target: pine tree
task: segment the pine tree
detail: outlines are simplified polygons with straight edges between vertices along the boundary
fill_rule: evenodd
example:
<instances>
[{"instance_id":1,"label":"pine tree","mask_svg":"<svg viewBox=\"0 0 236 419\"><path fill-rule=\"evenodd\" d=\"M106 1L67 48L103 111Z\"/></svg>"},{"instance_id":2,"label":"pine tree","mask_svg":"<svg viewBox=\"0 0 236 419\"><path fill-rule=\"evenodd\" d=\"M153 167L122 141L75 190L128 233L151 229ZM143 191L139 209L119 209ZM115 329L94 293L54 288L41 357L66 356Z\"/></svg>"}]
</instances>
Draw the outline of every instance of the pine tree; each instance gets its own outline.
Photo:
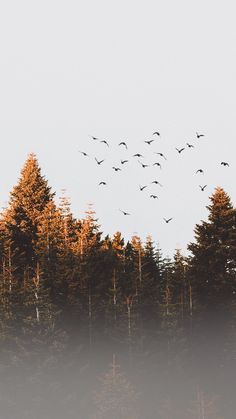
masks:
<instances>
[{"instance_id":1,"label":"pine tree","mask_svg":"<svg viewBox=\"0 0 236 419\"><path fill-rule=\"evenodd\" d=\"M138 419L139 415L138 412L137 403L138 397L133 387L127 379L125 374L121 371L120 366L116 362L115 356L113 354L113 362L109 371L101 379L101 390L96 392L94 399L95 410L96 412L93 417L93 419Z\"/></svg>"},{"instance_id":2,"label":"pine tree","mask_svg":"<svg viewBox=\"0 0 236 419\"><path fill-rule=\"evenodd\" d=\"M36 156L32 153L28 157L24 166L18 183L11 192L9 206L4 214L5 228L5 247L10 247L14 256L14 260L19 274L22 280L22 275L27 266L36 266L37 256L36 258L37 250L38 230L42 214L48 203L53 200L53 194L47 182L41 172Z\"/></svg>"},{"instance_id":3,"label":"pine tree","mask_svg":"<svg viewBox=\"0 0 236 419\"><path fill-rule=\"evenodd\" d=\"M144 247L144 252L142 260L142 271L141 296L141 301L142 321L146 320L146 325L145 329L151 327L151 323L154 322L155 328L156 326L157 315L158 309L158 290L159 284L158 271L155 258L155 249L153 243L152 238L149 234L146 239Z\"/></svg>"},{"instance_id":4,"label":"pine tree","mask_svg":"<svg viewBox=\"0 0 236 419\"><path fill-rule=\"evenodd\" d=\"M236 245L236 212L231 202L230 198L223 189L218 187L210 198L212 204L206 207L209 212L208 221L203 221L195 227L195 243L191 243L188 247L192 253L192 257L190 263L190 273L194 280L194 285L200 301L209 309L213 309L226 304L231 299L232 291L235 285L235 271L236 255L235 251Z\"/></svg>"}]
</instances>

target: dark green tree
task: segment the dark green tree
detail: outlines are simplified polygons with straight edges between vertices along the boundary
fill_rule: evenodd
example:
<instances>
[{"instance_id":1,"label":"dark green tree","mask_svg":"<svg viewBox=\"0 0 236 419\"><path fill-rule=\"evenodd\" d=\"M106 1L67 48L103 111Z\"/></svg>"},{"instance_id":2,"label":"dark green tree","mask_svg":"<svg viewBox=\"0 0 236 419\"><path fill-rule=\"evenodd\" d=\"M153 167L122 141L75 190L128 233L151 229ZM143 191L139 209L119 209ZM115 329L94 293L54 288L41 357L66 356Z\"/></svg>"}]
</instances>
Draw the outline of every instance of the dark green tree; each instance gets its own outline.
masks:
<instances>
[{"instance_id":1,"label":"dark green tree","mask_svg":"<svg viewBox=\"0 0 236 419\"><path fill-rule=\"evenodd\" d=\"M188 249L193 253L190 262L190 274L194 279L194 286L198 297L202 304L206 306L209 310L218 308L227 305L231 298L232 292L235 286L235 271L236 255L235 251L236 245L236 212L232 204L229 196L222 188L218 187L210 198L211 203L207 208L209 212L208 220L196 225L195 230L195 242L188 245Z\"/></svg>"}]
</instances>

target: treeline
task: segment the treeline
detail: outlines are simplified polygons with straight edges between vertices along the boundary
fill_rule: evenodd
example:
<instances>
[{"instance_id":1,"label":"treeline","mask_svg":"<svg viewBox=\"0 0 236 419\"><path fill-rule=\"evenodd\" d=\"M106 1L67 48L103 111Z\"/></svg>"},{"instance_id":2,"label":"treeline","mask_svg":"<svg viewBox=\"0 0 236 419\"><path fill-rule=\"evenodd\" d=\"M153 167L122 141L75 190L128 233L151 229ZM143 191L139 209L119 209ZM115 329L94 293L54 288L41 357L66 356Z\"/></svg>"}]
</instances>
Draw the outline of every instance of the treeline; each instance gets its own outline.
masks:
<instances>
[{"instance_id":1,"label":"treeline","mask_svg":"<svg viewBox=\"0 0 236 419\"><path fill-rule=\"evenodd\" d=\"M213 335L220 330L225 331L225 325L230 328L234 319L235 311L236 273L236 212L227 193L219 186L210 198L208 221L203 221L195 227L195 242L188 245L192 255L187 258L177 249L172 260L163 257L160 249L155 247L149 235L144 244L137 235L125 244L120 232L103 238L92 208L88 210L84 219L76 219L71 212L69 199L63 195L58 206L55 202L55 196L41 172L36 156L30 153L22 170L18 183L12 190L8 207L1 213L0 228L0 336L5 345L10 345L17 339L32 342L32 336L38 336L38 342L52 343L56 341L59 347L66 341L75 339L79 336L91 345L102 336L108 336L116 342L144 342L146 336L155 335L160 328L168 334L168 330L184 331L185 336L194 336L201 328L201 336L210 331Z\"/></svg>"}]
</instances>

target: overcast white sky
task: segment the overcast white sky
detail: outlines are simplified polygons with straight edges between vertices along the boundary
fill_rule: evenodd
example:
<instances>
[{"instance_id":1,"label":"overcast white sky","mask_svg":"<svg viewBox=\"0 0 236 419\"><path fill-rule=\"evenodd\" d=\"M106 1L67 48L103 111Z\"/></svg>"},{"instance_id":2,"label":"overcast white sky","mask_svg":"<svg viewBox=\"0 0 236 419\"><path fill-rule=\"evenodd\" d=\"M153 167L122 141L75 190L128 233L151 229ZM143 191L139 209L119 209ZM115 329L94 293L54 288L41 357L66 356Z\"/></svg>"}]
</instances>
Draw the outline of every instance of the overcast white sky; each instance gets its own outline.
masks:
<instances>
[{"instance_id":1,"label":"overcast white sky","mask_svg":"<svg viewBox=\"0 0 236 419\"><path fill-rule=\"evenodd\" d=\"M74 215L82 217L89 201L93 203L103 232L111 234L119 229L127 240L135 231L144 239L150 232L166 254L172 255L177 246L184 250L193 237L194 224L207 217L206 205L216 185L224 187L236 205L235 173L236 105L236 33L234 1L223 1L117 1L16 1L10 0L1 4L0 13L1 64L0 69L0 135L1 143L0 166L0 204L4 206L28 153L33 151L37 154L43 173L59 197L62 188L66 188L71 199ZM143 153L148 164L158 161L163 163L162 171L154 166L144 169L131 155L137 152ZM111 166L118 165L121 157L131 159L122 172L114 173ZM161 131L161 138L149 147L143 141L151 138L155 130ZM139 186L149 183L156 178L165 186L149 187L140 193ZM179 155L174 147L185 147L187 141L196 147ZM91 141L90 134L109 141L111 147ZM164 153L169 160L156 159L153 151ZM116 144L126 140L129 147L127 152ZM95 161L94 156L106 160L99 168ZM91 157L85 159L77 150L85 150ZM194 175L198 168L206 169L204 175ZM165 224L162 217L174 217L170 224ZM205 133L205 137L196 140L196 131ZM223 160L229 162L230 167L223 168L219 163ZM97 183L105 179L108 185L102 189ZM131 216L124 217L118 208L130 212ZM149 193L157 193L159 200L152 200ZM207 184L205 191L201 192L199 185Z\"/></svg>"}]
</instances>

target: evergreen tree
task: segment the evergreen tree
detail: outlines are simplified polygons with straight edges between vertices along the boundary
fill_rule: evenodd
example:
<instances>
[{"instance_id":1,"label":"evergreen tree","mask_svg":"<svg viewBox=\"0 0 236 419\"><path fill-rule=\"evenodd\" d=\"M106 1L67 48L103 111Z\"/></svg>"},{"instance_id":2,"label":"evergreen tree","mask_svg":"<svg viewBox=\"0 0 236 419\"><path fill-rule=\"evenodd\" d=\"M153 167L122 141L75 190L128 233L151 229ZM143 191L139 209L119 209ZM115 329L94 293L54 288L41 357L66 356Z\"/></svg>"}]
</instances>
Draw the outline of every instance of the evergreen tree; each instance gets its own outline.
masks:
<instances>
[{"instance_id":1,"label":"evergreen tree","mask_svg":"<svg viewBox=\"0 0 236 419\"><path fill-rule=\"evenodd\" d=\"M156 263L155 254L155 249L153 243L152 238L149 234L146 239L144 247L144 252L142 260L142 272L141 295L141 303L142 319L146 321L146 328L150 328L152 321L156 324L158 308L158 290L159 284L158 271Z\"/></svg>"},{"instance_id":2,"label":"evergreen tree","mask_svg":"<svg viewBox=\"0 0 236 419\"><path fill-rule=\"evenodd\" d=\"M120 370L120 366L116 362L114 354L113 356L113 362L109 371L101 379L101 390L96 392L94 399L95 410L96 412L93 417L93 419L136 419L139 417L137 405L138 397L133 387L127 379L125 374Z\"/></svg>"},{"instance_id":3,"label":"evergreen tree","mask_svg":"<svg viewBox=\"0 0 236 419\"><path fill-rule=\"evenodd\" d=\"M22 170L18 184L12 190L10 198L9 207L4 213L5 229L5 236L6 238L5 247L11 247L12 253L17 261L17 268L18 272L21 276L27 266L36 266L37 252L38 229L40 224L42 213L49 202L53 200L53 194L47 182L41 172L36 156L30 153Z\"/></svg>"},{"instance_id":4,"label":"evergreen tree","mask_svg":"<svg viewBox=\"0 0 236 419\"><path fill-rule=\"evenodd\" d=\"M194 280L195 291L197 292L198 298L205 307L210 310L226 304L231 299L232 291L235 285L235 271L236 255L235 251L236 245L236 213L231 202L230 198L223 189L218 187L210 198L212 204L206 207L209 212L208 221L203 221L195 227L195 243L191 243L188 247L192 253L192 257L190 263L190 273Z\"/></svg>"}]
</instances>

